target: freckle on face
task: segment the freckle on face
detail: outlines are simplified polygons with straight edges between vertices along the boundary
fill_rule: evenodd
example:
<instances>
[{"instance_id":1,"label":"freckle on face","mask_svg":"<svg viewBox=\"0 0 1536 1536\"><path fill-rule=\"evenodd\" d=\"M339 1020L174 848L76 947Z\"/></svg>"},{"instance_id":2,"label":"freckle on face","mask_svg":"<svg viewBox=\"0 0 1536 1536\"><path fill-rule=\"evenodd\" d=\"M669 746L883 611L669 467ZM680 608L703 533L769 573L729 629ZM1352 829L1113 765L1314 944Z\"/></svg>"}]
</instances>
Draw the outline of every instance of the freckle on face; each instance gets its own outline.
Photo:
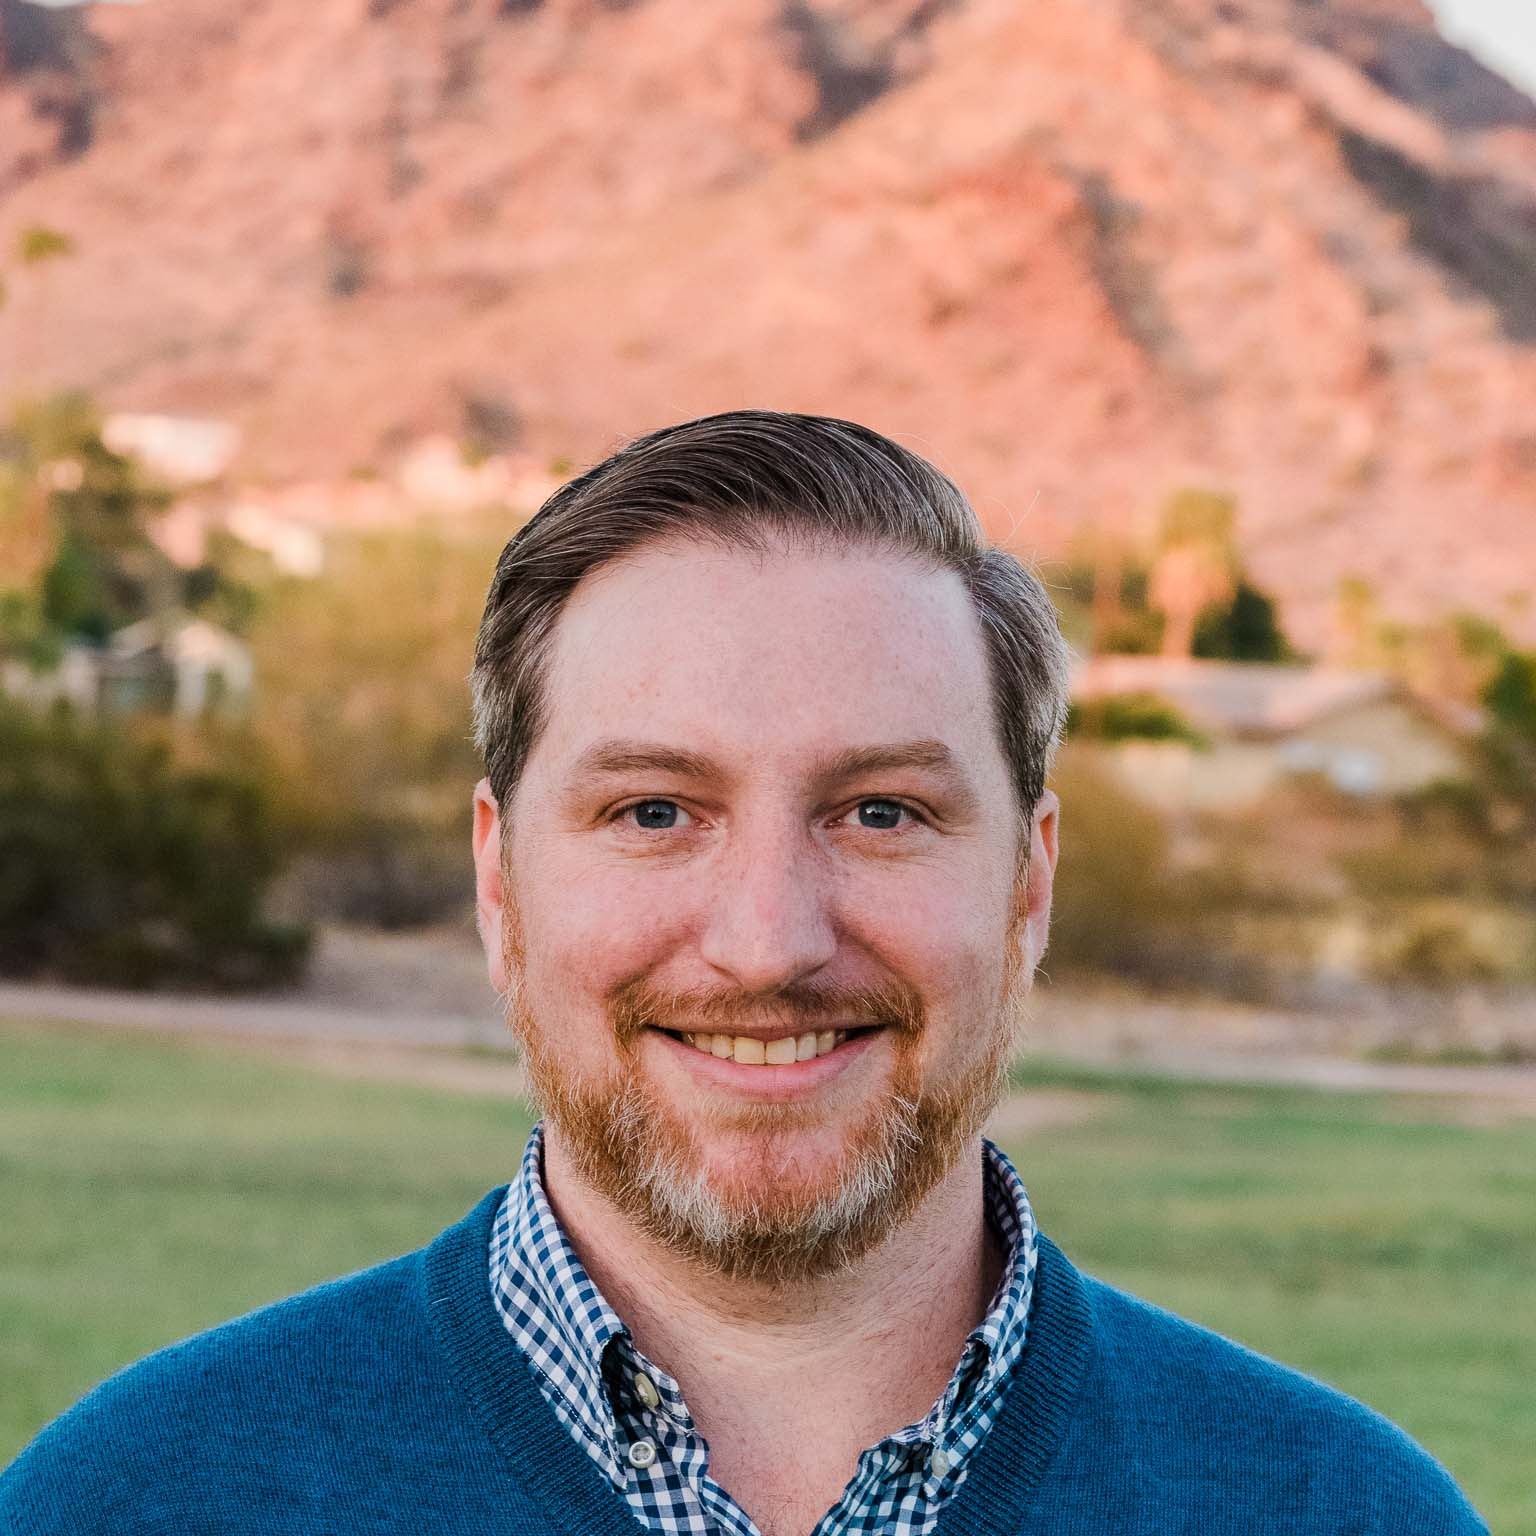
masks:
<instances>
[{"instance_id":1,"label":"freckle on face","mask_svg":"<svg viewBox=\"0 0 1536 1536\"><path fill-rule=\"evenodd\" d=\"M997 738L981 631L958 578L881 552L756 555L676 544L652 547L587 579L558 623L546 676L547 718L510 809L509 910L520 912L515 1019L555 1137L563 1137L588 1179L616 1182L631 1214L685 1243L679 1220L696 1241L728 1229L739 1246L744 1222L771 1232L770 1252L807 1254L808 1231L821 1230L823 1259L924 1193L980 1125L1006 1057L1014 885L1014 817L1010 778ZM624 1041L612 1003L621 990L733 999L741 1017L796 988L832 992L897 986L919 1002L922 1029L877 1035L857 1071L784 1106L742 1103L697 1076L686 1049L651 1030ZM840 754L901 742L941 743L972 789L970 808L940 830L920 829L893 855L889 839L908 833L840 822L818 775ZM572 766L603 738L664 744L710 763L711 776L641 772L614 775L614 800L664 795L689 810L688 828L660 853L606 822L569 813ZM921 770L848 783L848 796L940 796ZM840 1233L826 1234L828 1210L850 1192L862 1212L842 1208ZM918 1129L920 1159L903 1165L897 1146Z\"/></svg>"}]
</instances>

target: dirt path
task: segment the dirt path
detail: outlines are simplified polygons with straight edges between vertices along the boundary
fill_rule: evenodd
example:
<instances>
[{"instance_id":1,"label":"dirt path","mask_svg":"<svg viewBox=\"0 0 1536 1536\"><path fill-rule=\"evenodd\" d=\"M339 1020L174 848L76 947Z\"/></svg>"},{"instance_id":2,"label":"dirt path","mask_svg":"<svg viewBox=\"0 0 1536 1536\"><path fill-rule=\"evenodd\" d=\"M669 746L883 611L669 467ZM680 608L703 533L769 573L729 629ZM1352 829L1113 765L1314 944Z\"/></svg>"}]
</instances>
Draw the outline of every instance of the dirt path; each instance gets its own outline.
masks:
<instances>
[{"instance_id":1,"label":"dirt path","mask_svg":"<svg viewBox=\"0 0 1536 1536\"><path fill-rule=\"evenodd\" d=\"M457 1091L521 1094L523 1081L506 1029L492 1006L477 1014L349 1008L299 1000L172 996L0 983L0 1018L224 1039L254 1048L274 1050L322 1069L351 1075L415 1081ZM1118 1033L1086 1029L1077 1034L1058 1020L1052 1028L1028 1033L1031 1050L1108 1071L1128 1069L1228 1085L1286 1085L1341 1092L1370 1092L1479 1101L1507 1112L1536 1115L1536 1066L1457 1067L1369 1062L1343 1056L1264 1049L1222 1050L1187 1042L1153 1045L1130 1003L1120 1005ZM1012 1108L999 1111L1016 1130L1076 1118L1091 1111L1094 1094L1041 1089L1026 1091ZM1170 1011L1167 1004L1156 1004L1156 1016Z\"/></svg>"},{"instance_id":2,"label":"dirt path","mask_svg":"<svg viewBox=\"0 0 1536 1536\"><path fill-rule=\"evenodd\" d=\"M450 926L400 935L340 927L322 930L306 983L300 992L264 997L181 996L0 983L0 1017L215 1038L283 1051L326 1070L431 1083L449 1089L521 1093L522 1078L471 926ZM1536 1039L1536 1003L1492 1005L1473 996L1429 1001L1435 1015L1412 1022L1385 1013L1343 1008L1333 1016L1211 1002L1150 998L1106 988L1090 990L1045 983L1031 997L1024 1043L1029 1052L1111 1070L1133 1069L1223 1084L1280 1084L1336 1091L1416 1095L1496 1106L1503 1112L1536 1113L1536 1067L1408 1065L1363 1060L1370 1047L1405 1042L1426 1045ZM1010 1113L1039 1117L1082 1113L1084 1097L1033 1090Z\"/></svg>"},{"instance_id":3,"label":"dirt path","mask_svg":"<svg viewBox=\"0 0 1536 1536\"><path fill-rule=\"evenodd\" d=\"M492 1008L481 1014L401 1011L326 1005L303 999L171 995L113 991L62 986L0 983L0 1018L70 1022L156 1033L218 1035L252 1040L344 1043L418 1048L511 1050L506 1029Z\"/></svg>"}]
</instances>

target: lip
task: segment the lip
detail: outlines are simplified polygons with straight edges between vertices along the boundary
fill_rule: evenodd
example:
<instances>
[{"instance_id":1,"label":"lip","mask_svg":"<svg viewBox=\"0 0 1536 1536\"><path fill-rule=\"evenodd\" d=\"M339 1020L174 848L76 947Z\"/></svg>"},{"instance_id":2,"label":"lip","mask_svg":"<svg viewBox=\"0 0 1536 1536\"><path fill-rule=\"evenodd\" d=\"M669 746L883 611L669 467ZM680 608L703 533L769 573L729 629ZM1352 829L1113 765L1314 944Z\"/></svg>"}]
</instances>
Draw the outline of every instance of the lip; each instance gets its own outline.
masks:
<instances>
[{"instance_id":1,"label":"lip","mask_svg":"<svg viewBox=\"0 0 1536 1536\"><path fill-rule=\"evenodd\" d=\"M766 1102L784 1101L812 1092L842 1075L856 1064L887 1031L882 1027L856 1033L827 1055L780 1065L750 1065L716 1057L654 1028L646 1031L647 1036L672 1055L701 1082L740 1096Z\"/></svg>"}]
</instances>

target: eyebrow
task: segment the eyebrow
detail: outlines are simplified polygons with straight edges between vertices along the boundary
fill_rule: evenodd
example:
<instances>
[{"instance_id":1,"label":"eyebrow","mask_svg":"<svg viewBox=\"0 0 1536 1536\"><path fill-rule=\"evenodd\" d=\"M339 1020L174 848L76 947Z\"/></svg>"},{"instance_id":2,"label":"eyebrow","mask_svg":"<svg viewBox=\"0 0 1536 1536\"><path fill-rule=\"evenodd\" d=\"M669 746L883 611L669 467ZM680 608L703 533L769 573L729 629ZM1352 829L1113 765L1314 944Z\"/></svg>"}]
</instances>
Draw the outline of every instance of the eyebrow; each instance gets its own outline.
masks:
<instances>
[{"instance_id":1,"label":"eyebrow","mask_svg":"<svg viewBox=\"0 0 1536 1536\"><path fill-rule=\"evenodd\" d=\"M823 784L833 785L864 776L902 769L916 769L937 775L962 812L972 810L978 801L974 785L951 749L936 738L844 749L819 766L814 777ZM730 776L722 765L709 756L661 743L622 738L609 738L598 741L583 751L574 764L574 777L583 778L653 772L698 779L723 780Z\"/></svg>"}]
</instances>

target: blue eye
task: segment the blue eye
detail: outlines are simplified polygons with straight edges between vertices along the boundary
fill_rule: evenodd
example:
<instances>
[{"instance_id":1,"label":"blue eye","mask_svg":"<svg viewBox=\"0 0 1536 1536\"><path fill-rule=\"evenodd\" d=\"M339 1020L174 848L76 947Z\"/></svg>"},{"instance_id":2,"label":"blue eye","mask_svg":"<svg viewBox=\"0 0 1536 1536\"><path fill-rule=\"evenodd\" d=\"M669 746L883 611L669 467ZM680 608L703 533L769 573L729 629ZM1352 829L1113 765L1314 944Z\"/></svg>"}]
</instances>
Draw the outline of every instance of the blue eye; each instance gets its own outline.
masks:
<instances>
[{"instance_id":1,"label":"blue eye","mask_svg":"<svg viewBox=\"0 0 1536 1536\"><path fill-rule=\"evenodd\" d=\"M675 830L687 823L689 816L676 802L658 798L637 802L621 812L637 829L655 831ZM898 830L911 814L908 808L895 801L883 799L871 799L859 803L857 810L859 825L867 829L890 831Z\"/></svg>"},{"instance_id":2,"label":"blue eye","mask_svg":"<svg viewBox=\"0 0 1536 1536\"><path fill-rule=\"evenodd\" d=\"M671 801L660 799L641 801L630 808L628 812L638 827L649 830L667 830L676 827L682 814L681 808Z\"/></svg>"},{"instance_id":3,"label":"blue eye","mask_svg":"<svg viewBox=\"0 0 1536 1536\"><path fill-rule=\"evenodd\" d=\"M889 800L874 799L861 802L857 808L860 825L867 828L882 830L894 830L900 826L902 817L907 813L904 806Z\"/></svg>"}]
</instances>

